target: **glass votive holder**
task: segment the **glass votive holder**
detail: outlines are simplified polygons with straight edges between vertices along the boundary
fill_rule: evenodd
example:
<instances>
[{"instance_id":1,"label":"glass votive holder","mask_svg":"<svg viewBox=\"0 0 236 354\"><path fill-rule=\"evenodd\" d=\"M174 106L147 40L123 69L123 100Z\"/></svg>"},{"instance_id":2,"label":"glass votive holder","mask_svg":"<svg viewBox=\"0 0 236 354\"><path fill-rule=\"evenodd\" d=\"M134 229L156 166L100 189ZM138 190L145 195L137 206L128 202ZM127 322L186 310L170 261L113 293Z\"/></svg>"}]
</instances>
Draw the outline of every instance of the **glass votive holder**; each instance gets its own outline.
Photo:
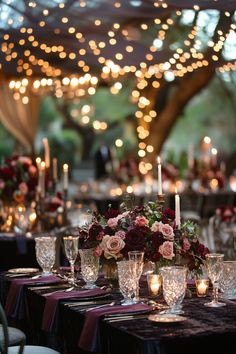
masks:
<instances>
[{"instance_id":1,"label":"glass votive holder","mask_svg":"<svg viewBox=\"0 0 236 354\"><path fill-rule=\"evenodd\" d=\"M149 295L154 297L160 295L161 291L162 282L162 278L160 274L149 274L147 275L147 279Z\"/></svg>"},{"instance_id":2,"label":"glass votive holder","mask_svg":"<svg viewBox=\"0 0 236 354\"><path fill-rule=\"evenodd\" d=\"M196 279L195 282L196 288L196 292L198 297L206 297L208 292L209 284L209 279Z\"/></svg>"}]
</instances>

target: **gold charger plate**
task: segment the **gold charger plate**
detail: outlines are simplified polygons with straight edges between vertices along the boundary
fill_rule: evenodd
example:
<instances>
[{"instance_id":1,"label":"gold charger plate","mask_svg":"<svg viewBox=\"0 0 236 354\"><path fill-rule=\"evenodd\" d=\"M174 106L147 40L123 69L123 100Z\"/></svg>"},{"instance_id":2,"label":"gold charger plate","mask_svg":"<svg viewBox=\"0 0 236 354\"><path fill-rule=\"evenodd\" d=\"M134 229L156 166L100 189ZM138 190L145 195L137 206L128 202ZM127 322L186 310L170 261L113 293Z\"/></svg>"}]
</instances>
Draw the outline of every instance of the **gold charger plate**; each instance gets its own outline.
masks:
<instances>
[{"instance_id":1,"label":"gold charger plate","mask_svg":"<svg viewBox=\"0 0 236 354\"><path fill-rule=\"evenodd\" d=\"M39 269L37 268L12 268L14 269L10 269L6 272L13 274L29 274L39 272Z\"/></svg>"},{"instance_id":2,"label":"gold charger plate","mask_svg":"<svg viewBox=\"0 0 236 354\"><path fill-rule=\"evenodd\" d=\"M187 317L177 315L173 314L162 314L164 315L156 314L152 314L148 316L148 318L149 320L157 323L168 324L173 324L182 322L188 319L187 318Z\"/></svg>"}]
</instances>

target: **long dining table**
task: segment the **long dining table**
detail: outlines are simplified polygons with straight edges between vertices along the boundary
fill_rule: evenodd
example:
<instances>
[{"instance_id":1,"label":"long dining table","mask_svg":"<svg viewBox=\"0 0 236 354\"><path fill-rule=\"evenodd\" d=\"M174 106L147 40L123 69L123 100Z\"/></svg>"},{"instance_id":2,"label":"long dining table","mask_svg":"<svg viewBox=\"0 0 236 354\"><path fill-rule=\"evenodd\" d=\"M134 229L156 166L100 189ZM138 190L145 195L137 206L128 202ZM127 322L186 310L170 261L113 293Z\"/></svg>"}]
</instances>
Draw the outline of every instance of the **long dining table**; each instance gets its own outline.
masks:
<instances>
[{"instance_id":1,"label":"long dining table","mask_svg":"<svg viewBox=\"0 0 236 354\"><path fill-rule=\"evenodd\" d=\"M72 296L64 290L69 287L61 278L55 279L48 278L46 286L41 278L31 280L29 276L26 281L18 282L22 285L21 300L25 306L24 311L12 311L13 317L9 316L15 325L19 324L26 331L28 342L32 344L41 344L50 346L65 354L82 354L91 352L102 354L187 354L207 354L211 353L220 354L234 354L236 349L236 300L224 300L227 306L219 308L210 308L203 305L208 301L210 295L206 298L198 298L193 285L188 286L187 297L183 300L184 321L177 323L166 323L154 322L149 319L150 314L159 312L158 305L154 313L153 308L145 307L143 311L134 312L130 314L128 307L118 305L118 310L111 314L111 304L118 303L122 298L116 283L107 285L107 280L100 276L98 282L97 294L107 286L104 296L96 297L92 291L88 297L80 297L83 290L78 289L76 295ZM58 291L58 305L56 318L52 323L51 327L45 327L45 312L49 308L47 302L51 295L45 295L53 291ZM17 280L3 272L0 278L1 300L9 310L9 291ZM90 314L100 314L97 319L96 327L88 327L85 332L85 325L90 326L87 312L90 307ZM141 282L141 298L148 298L145 276ZM161 308L165 303L161 295L155 299ZM87 350L82 344L81 336L87 336ZM94 331L96 331L96 345L90 347L90 343L94 338ZM89 321L95 321L92 316Z\"/></svg>"}]
</instances>

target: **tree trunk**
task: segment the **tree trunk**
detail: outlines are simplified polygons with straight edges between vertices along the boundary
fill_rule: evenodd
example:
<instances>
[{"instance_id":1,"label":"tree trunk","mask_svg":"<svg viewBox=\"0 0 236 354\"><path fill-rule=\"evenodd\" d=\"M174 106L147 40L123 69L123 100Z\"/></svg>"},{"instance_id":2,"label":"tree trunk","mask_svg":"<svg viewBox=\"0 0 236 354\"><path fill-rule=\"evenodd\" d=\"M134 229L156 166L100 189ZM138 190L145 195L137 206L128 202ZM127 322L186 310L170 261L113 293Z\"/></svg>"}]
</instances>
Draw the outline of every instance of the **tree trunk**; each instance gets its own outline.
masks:
<instances>
[{"instance_id":1,"label":"tree trunk","mask_svg":"<svg viewBox=\"0 0 236 354\"><path fill-rule=\"evenodd\" d=\"M147 140L147 144L153 145L154 150L151 156L151 161L154 162L155 158L159 154L164 143L174 125L175 121L176 121L186 105L192 98L197 93L207 85L214 75L214 68L204 67L205 68L199 69L192 74L185 77L180 80L178 87L173 88L174 92L169 92L170 96L165 106L161 112L156 120L154 120L150 128L150 134Z\"/></svg>"}]
</instances>

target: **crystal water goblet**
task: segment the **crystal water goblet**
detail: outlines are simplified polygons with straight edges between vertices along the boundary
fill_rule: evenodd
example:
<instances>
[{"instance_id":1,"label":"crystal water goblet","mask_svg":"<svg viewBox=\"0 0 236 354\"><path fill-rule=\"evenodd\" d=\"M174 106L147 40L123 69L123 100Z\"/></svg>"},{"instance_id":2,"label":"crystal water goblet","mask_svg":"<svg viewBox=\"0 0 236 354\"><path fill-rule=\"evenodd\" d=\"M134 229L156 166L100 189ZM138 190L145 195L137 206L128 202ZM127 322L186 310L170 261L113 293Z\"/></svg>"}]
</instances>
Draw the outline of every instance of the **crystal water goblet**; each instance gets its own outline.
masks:
<instances>
[{"instance_id":1,"label":"crystal water goblet","mask_svg":"<svg viewBox=\"0 0 236 354\"><path fill-rule=\"evenodd\" d=\"M140 301L139 294L139 280L142 274L143 268L143 266L144 252L138 251L129 251L128 254L129 260L133 260L134 262L134 274L136 283L135 286L135 294L133 300L134 302L138 302Z\"/></svg>"},{"instance_id":2,"label":"crystal water goblet","mask_svg":"<svg viewBox=\"0 0 236 354\"><path fill-rule=\"evenodd\" d=\"M65 236L63 237L65 252L66 256L70 264L71 272L70 278L67 280L73 285L75 285L75 262L78 255L78 244L79 236Z\"/></svg>"},{"instance_id":3,"label":"crystal water goblet","mask_svg":"<svg viewBox=\"0 0 236 354\"><path fill-rule=\"evenodd\" d=\"M56 237L50 237L46 236L44 237L36 237L35 239L35 243L36 257L38 264L39 264L43 271L42 276L51 274L51 271L53 266L55 262L56 254L56 249L55 245Z\"/></svg>"},{"instance_id":4,"label":"crystal water goblet","mask_svg":"<svg viewBox=\"0 0 236 354\"><path fill-rule=\"evenodd\" d=\"M129 305L134 303L133 298L135 291L136 282L135 275L135 265L133 260L123 260L125 261L121 261L117 262L118 276L118 280L120 292L122 293L124 299L122 300L121 304L124 305Z\"/></svg>"},{"instance_id":5,"label":"crystal water goblet","mask_svg":"<svg viewBox=\"0 0 236 354\"><path fill-rule=\"evenodd\" d=\"M219 282L222 274L223 268L223 262L224 254L212 253L210 253L206 255L206 267L208 275L212 283L213 287L213 297L212 301L204 304L205 306L212 307L221 307L226 305L225 303L221 302L218 301L219 297L218 291L219 287Z\"/></svg>"},{"instance_id":6,"label":"crystal water goblet","mask_svg":"<svg viewBox=\"0 0 236 354\"><path fill-rule=\"evenodd\" d=\"M222 292L222 298L227 299L236 299L236 261L223 261L223 270L219 285L220 289Z\"/></svg>"},{"instance_id":7,"label":"crystal water goblet","mask_svg":"<svg viewBox=\"0 0 236 354\"><path fill-rule=\"evenodd\" d=\"M83 279L86 283L85 288L89 289L96 288L96 284L95 283L98 277L99 267L99 258L95 253L95 249L93 248L91 249L80 249L79 252L81 260L81 272Z\"/></svg>"},{"instance_id":8,"label":"crystal water goblet","mask_svg":"<svg viewBox=\"0 0 236 354\"><path fill-rule=\"evenodd\" d=\"M183 300L185 295L186 288L186 284L187 268L182 266L170 266L168 267L164 267L160 268L160 273L162 277L163 291L163 295L165 300L169 307L169 309L164 313L169 314L179 314L183 313L181 306Z\"/></svg>"}]
</instances>

